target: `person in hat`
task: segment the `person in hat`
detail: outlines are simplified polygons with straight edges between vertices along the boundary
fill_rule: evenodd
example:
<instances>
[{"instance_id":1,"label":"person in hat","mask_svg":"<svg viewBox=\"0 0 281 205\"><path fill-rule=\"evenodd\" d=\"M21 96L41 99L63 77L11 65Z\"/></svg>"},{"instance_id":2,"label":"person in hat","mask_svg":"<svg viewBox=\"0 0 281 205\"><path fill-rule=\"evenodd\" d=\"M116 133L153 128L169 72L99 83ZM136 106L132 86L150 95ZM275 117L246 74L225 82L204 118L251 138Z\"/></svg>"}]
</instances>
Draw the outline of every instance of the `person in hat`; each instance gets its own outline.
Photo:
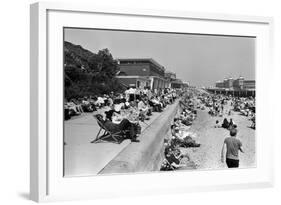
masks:
<instances>
[{"instance_id":1,"label":"person in hat","mask_svg":"<svg viewBox=\"0 0 281 205\"><path fill-rule=\"evenodd\" d=\"M221 159L222 163L224 163L224 159L226 159L226 163L228 168L238 168L239 166L239 151L243 153L244 153L243 149L242 148L242 144L240 140L236 137L238 132L236 128L230 130L230 137L225 138L222 149L221 154ZM226 151L226 156L225 153L225 149Z\"/></svg>"},{"instance_id":2,"label":"person in hat","mask_svg":"<svg viewBox=\"0 0 281 205\"><path fill-rule=\"evenodd\" d=\"M120 107L117 108L113 105L112 105L110 110L106 111L105 110L106 119L111 120L109 121L113 121L113 117L115 113L120 114L120 109L117 109Z\"/></svg>"}]
</instances>

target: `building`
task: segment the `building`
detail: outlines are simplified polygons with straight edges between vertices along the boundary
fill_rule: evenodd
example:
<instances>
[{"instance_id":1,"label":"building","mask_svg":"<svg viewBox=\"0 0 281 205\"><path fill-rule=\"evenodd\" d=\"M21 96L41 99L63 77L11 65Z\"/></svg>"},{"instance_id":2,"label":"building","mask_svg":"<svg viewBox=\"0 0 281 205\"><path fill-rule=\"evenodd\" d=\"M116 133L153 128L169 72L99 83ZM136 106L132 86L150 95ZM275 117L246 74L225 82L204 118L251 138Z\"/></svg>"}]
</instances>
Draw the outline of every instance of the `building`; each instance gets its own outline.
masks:
<instances>
[{"instance_id":1,"label":"building","mask_svg":"<svg viewBox=\"0 0 281 205\"><path fill-rule=\"evenodd\" d=\"M176 80L176 73L169 71L165 71L165 74L166 84L165 88L171 88L172 82Z\"/></svg>"},{"instance_id":2,"label":"building","mask_svg":"<svg viewBox=\"0 0 281 205\"><path fill-rule=\"evenodd\" d=\"M209 89L211 91L217 93L229 94L233 94L235 96L255 96L255 80L245 80L241 75L239 78L235 79L231 78L227 78L222 81L217 81L215 84L215 88Z\"/></svg>"},{"instance_id":3,"label":"building","mask_svg":"<svg viewBox=\"0 0 281 205\"><path fill-rule=\"evenodd\" d=\"M255 80L246 80L242 77L240 76L239 78L235 79L231 78L225 79L222 81L217 81L215 85L216 88L222 88L232 90L245 90L249 89L254 90L255 88Z\"/></svg>"},{"instance_id":4,"label":"building","mask_svg":"<svg viewBox=\"0 0 281 205\"><path fill-rule=\"evenodd\" d=\"M182 80L178 79L175 79L175 80L171 82L171 88L173 88L177 89L178 88L182 88L183 87L183 83Z\"/></svg>"},{"instance_id":5,"label":"building","mask_svg":"<svg viewBox=\"0 0 281 205\"><path fill-rule=\"evenodd\" d=\"M165 71L165 78L171 81L175 80L176 78L176 73L169 71Z\"/></svg>"},{"instance_id":6,"label":"building","mask_svg":"<svg viewBox=\"0 0 281 205\"><path fill-rule=\"evenodd\" d=\"M255 80L245 80L243 83L243 85L244 89L249 90L255 90Z\"/></svg>"},{"instance_id":7,"label":"building","mask_svg":"<svg viewBox=\"0 0 281 205\"><path fill-rule=\"evenodd\" d=\"M244 88L244 81L245 81L243 77L241 75L238 79L234 80L233 84L233 88L239 90L243 90Z\"/></svg>"},{"instance_id":8,"label":"building","mask_svg":"<svg viewBox=\"0 0 281 205\"><path fill-rule=\"evenodd\" d=\"M165 74L165 68L157 62L151 58L129 58L127 59L117 59L118 61L119 69L120 71L117 77L121 83L122 83L127 86L132 86L138 88L145 88L145 87L149 88L154 91L156 90L156 91L160 89L168 88L170 85L166 75Z\"/></svg>"},{"instance_id":9,"label":"building","mask_svg":"<svg viewBox=\"0 0 281 205\"><path fill-rule=\"evenodd\" d=\"M165 77L168 82L169 82L168 87L169 88L186 88L188 87L188 83L183 83L181 79L177 79L176 74L172 72L168 71L165 72Z\"/></svg>"},{"instance_id":10,"label":"building","mask_svg":"<svg viewBox=\"0 0 281 205\"><path fill-rule=\"evenodd\" d=\"M224 88L224 82L222 81L217 81L215 85L215 87L220 88Z\"/></svg>"}]
</instances>

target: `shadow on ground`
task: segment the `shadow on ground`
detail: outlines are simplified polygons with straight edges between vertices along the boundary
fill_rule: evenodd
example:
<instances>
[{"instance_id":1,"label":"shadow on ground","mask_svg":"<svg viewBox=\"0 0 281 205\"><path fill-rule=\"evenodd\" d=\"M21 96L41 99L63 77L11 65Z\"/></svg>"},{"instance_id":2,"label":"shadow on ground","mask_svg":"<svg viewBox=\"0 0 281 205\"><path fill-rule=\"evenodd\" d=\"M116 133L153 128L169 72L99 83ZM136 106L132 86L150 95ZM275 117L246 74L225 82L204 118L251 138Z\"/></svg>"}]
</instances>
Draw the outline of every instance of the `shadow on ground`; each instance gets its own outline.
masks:
<instances>
[{"instance_id":1,"label":"shadow on ground","mask_svg":"<svg viewBox=\"0 0 281 205\"><path fill-rule=\"evenodd\" d=\"M21 192L23 193L18 193L18 196L26 200L30 200L30 196L29 193Z\"/></svg>"}]
</instances>

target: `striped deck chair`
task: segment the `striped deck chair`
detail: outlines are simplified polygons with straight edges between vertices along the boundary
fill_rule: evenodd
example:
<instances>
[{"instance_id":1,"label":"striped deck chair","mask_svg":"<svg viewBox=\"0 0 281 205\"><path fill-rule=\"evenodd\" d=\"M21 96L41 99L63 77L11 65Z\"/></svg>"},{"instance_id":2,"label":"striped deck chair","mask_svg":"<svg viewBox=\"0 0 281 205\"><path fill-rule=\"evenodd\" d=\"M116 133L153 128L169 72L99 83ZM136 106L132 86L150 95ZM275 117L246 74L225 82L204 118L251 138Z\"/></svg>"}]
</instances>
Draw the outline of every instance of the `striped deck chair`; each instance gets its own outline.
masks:
<instances>
[{"instance_id":1,"label":"striped deck chair","mask_svg":"<svg viewBox=\"0 0 281 205\"><path fill-rule=\"evenodd\" d=\"M113 142L114 143L119 144L121 143L123 138L127 133L130 130L120 131L114 132L109 130L105 127L103 122L102 121L99 117L98 115L96 115L92 116L96 119L99 126L100 127L99 131L94 140L91 141L91 143L109 142ZM103 134L100 133L104 132L103 133Z\"/></svg>"}]
</instances>

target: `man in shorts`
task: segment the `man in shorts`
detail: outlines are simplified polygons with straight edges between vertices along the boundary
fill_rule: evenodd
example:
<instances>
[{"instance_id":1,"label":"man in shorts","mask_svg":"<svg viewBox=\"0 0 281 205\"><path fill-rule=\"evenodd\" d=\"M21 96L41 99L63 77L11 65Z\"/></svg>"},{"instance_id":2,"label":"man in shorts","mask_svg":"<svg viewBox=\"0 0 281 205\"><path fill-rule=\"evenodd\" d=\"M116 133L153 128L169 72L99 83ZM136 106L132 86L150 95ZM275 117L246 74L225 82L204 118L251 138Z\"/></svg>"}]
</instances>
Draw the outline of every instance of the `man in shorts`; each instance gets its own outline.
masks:
<instances>
[{"instance_id":1,"label":"man in shorts","mask_svg":"<svg viewBox=\"0 0 281 205\"><path fill-rule=\"evenodd\" d=\"M222 163L224 163L224 159L226 159L226 163L229 169L230 168L238 168L239 166L239 152L240 150L243 154L244 152L242 148L242 144L240 140L236 138L237 133L237 129L235 128L234 128L230 130L230 137L225 138L222 149L221 154L221 159ZM226 157L224 157L225 151L226 148Z\"/></svg>"}]
</instances>

